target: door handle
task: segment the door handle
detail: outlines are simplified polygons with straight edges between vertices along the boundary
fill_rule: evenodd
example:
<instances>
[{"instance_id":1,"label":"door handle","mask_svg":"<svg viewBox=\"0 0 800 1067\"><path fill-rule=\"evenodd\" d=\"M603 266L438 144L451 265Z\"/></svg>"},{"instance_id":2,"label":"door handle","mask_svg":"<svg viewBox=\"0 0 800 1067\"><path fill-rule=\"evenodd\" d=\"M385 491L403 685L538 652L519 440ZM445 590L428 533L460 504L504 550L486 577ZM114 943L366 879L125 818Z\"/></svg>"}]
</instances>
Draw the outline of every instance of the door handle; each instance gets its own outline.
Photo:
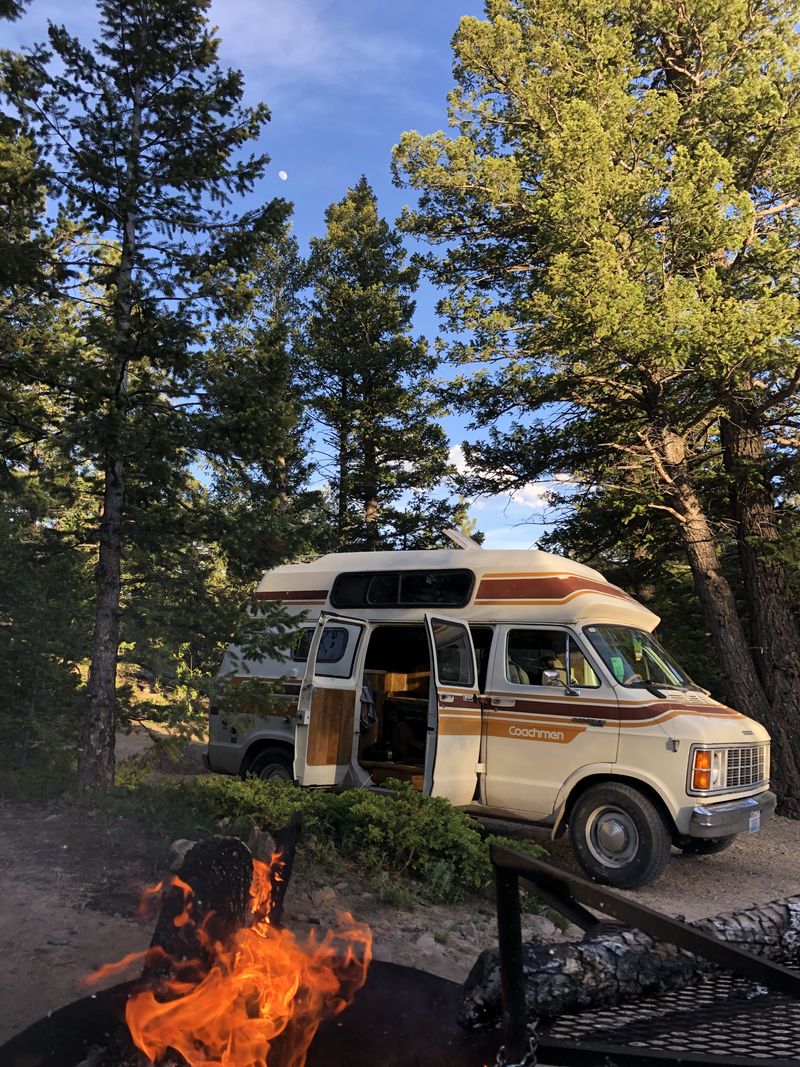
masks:
<instances>
[{"instance_id":1,"label":"door handle","mask_svg":"<svg viewBox=\"0 0 800 1067\"><path fill-rule=\"evenodd\" d=\"M512 698L491 697L491 706L503 708L513 708L516 704L516 700Z\"/></svg>"}]
</instances>

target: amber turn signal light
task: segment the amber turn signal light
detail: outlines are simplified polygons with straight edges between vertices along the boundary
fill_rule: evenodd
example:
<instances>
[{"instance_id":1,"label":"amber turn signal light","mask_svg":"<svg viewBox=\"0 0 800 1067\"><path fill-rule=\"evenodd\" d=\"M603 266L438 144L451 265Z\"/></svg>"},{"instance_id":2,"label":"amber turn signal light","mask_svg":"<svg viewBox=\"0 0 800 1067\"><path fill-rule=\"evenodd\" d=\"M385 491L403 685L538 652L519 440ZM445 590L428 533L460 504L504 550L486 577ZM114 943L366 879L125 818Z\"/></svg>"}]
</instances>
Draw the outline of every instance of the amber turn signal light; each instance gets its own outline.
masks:
<instances>
[{"instance_id":1,"label":"amber turn signal light","mask_svg":"<svg viewBox=\"0 0 800 1067\"><path fill-rule=\"evenodd\" d=\"M694 790L707 790L711 788L711 769L712 757L710 751L700 750L695 752L692 782Z\"/></svg>"}]
</instances>

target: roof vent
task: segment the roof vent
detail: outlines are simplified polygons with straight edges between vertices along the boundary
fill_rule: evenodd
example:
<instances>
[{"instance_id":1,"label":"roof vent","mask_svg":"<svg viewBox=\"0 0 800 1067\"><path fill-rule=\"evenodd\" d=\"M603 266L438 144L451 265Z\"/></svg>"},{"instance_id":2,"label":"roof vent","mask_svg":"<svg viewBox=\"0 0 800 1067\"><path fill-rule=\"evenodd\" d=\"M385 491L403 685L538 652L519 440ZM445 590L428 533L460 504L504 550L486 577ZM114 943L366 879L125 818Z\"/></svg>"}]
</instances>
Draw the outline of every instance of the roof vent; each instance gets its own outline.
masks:
<instances>
[{"instance_id":1,"label":"roof vent","mask_svg":"<svg viewBox=\"0 0 800 1067\"><path fill-rule=\"evenodd\" d=\"M482 549L481 545L469 536L455 529L450 528L444 531L445 535L460 549Z\"/></svg>"}]
</instances>

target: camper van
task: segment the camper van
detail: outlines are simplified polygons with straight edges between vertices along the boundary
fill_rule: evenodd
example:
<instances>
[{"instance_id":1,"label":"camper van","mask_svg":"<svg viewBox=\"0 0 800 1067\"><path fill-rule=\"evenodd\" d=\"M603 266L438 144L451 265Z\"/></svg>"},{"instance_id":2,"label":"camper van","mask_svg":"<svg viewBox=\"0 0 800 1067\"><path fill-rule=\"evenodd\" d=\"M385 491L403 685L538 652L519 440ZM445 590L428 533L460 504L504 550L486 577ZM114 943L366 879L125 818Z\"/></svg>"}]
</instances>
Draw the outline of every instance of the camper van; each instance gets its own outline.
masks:
<instances>
[{"instance_id":1,"label":"camper van","mask_svg":"<svg viewBox=\"0 0 800 1067\"><path fill-rule=\"evenodd\" d=\"M675 847L698 856L722 851L740 833L755 833L775 808L775 795L769 791L769 736L761 725L716 701L689 677L653 635L660 618L593 569L546 552L469 549L333 554L267 572L255 593L256 602L280 602L299 619L283 660L245 661L236 647L227 652L220 676L228 681L210 712L209 768L217 772L284 778L309 787L372 787L397 778L478 815L550 825L554 837L568 829L574 854L584 872L599 883L633 889L657 878ZM272 682L259 701L259 683Z\"/></svg>"}]
</instances>

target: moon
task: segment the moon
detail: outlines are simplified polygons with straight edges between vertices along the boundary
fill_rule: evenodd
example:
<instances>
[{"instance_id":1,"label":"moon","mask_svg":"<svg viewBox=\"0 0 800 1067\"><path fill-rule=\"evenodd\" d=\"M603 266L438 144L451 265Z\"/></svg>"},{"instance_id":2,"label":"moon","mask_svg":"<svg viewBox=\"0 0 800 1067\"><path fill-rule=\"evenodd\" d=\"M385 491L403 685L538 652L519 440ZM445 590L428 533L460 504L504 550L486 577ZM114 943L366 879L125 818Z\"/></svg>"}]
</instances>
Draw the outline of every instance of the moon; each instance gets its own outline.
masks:
<instances>
[{"instance_id":1,"label":"moon","mask_svg":"<svg viewBox=\"0 0 800 1067\"><path fill-rule=\"evenodd\" d=\"M286 181L288 177L287 171L283 170L278 171L278 176L281 181Z\"/></svg>"}]
</instances>

